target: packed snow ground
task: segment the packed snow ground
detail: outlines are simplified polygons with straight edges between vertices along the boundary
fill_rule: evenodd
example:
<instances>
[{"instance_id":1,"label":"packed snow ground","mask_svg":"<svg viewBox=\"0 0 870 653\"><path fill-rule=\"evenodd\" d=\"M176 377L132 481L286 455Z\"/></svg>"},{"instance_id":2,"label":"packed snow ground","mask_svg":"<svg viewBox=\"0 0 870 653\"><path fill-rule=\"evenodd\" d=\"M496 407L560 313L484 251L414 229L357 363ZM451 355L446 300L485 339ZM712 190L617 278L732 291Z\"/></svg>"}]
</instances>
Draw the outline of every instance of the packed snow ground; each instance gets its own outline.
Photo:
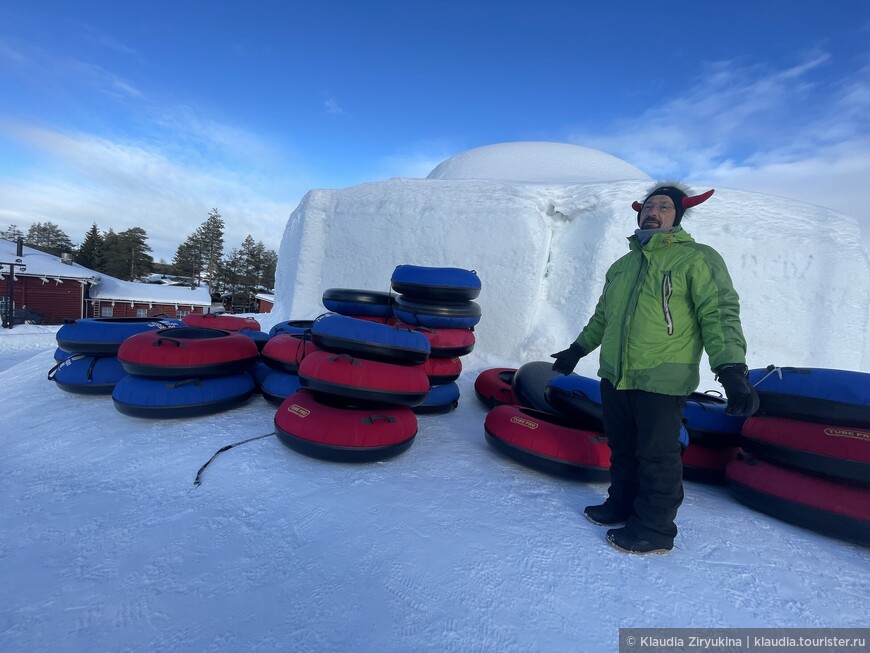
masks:
<instances>
[{"instance_id":1,"label":"packed snow ground","mask_svg":"<svg viewBox=\"0 0 870 653\"><path fill-rule=\"evenodd\" d=\"M606 486L556 478L525 468L497 454L484 440L485 408L474 398L473 381L484 368L519 364L475 352L464 358L459 408L448 415L419 417L419 434L410 449L392 460L362 465L322 462L294 453L272 436L224 452L207 468L197 489L192 484L196 471L219 447L273 430L274 407L258 396L239 409L205 418L148 421L117 413L109 397L85 397L62 392L45 378L53 362L55 328L20 326L0 332L0 389L3 399L3 453L0 492L4 531L0 552L0 649L5 652L74 651L548 651L616 651L619 627L865 627L868 623L870 550L785 524L737 503L725 488L687 482L675 550L666 556L632 557L605 545L604 530L581 517L582 507L604 497ZM273 316L259 315L266 330Z\"/></svg>"}]
</instances>

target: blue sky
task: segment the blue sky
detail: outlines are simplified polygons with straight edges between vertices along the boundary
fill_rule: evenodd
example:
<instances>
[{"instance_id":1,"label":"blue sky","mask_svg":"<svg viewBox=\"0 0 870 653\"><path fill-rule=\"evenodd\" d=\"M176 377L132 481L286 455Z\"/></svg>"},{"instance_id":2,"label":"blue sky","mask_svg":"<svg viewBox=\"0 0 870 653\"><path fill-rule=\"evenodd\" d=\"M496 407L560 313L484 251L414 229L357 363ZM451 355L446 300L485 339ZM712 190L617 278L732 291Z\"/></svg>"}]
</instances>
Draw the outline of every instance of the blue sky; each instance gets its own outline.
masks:
<instances>
[{"instance_id":1,"label":"blue sky","mask_svg":"<svg viewBox=\"0 0 870 653\"><path fill-rule=\"evenodd\" d=\"M177 245L217 207L227 221L227 249L239 245L247 233L277 249L289 213L311 188L337 188L394 177L422 177L442 160L470 148L506 141L541 140L574 143L607 151L659 178L680 176L701 185L719 185L809 201L865 219L863 193L870 171L870 2L690 2L414 1L222 2L36 1L0 4L0 227L52 220L78 243L94 221L102 229L144 226L157 259L171 260Z\"/></svg>"}]
</instances>

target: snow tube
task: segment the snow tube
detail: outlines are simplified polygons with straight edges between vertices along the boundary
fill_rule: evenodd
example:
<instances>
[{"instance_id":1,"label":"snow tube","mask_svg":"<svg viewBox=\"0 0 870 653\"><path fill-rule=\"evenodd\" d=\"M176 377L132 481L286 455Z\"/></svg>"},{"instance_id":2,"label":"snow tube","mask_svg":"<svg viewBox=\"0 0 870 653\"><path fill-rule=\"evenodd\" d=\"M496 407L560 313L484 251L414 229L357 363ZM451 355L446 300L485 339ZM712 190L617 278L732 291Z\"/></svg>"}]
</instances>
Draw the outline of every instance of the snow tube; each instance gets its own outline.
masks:
<instances>
[{"instance_id":1,"label":"snow tube","mask_svg":"<svg viewBox=\"0 0 870 653\"><path fill-rule=\"evenodd\" d=\"M430 348L428 340L420 333L370 321L330 313L320 317L314 321L311 331L314 343L320 348L330 352L378 361L406 365L418 365L423 363L429 358Z\"/></svg>"},{"instance_id":2,"label":"snow tube","mask_svg":"<svg viewBox=\"0 0 870 653\"><path fill-rule=\"evenodd\" d=\"M749 371L749 380L754 384L759 395L760 405L757 415L809 421L832 425L870 428L870 373L820 368L770 367L763 369L753 369Z\"/></svg>"},{"instance_id":3,"label":"snow tube","mask_svg":"<svg viewBox=\"0 0 870 653\"><path fill-rule=\"evenodd\" d=\"M340 288L331 288L324 291L322 298L322 303L327 310L347 316L358 317L392 317L392 310L393 296L391 292Z\"/></svg>"},{"instance_id":4,"label":"snow tube","mask_svg":"<svg viewBox=\"0 0 870 653\"><path fill-rule=\"evenodd\" d=\"M552 362L542 361L534 361L525 364L518 368L512 380L512 389L520 405L544 412L555 413L554 409L545 398L545 391L550 381L563 375L552 370Z\"/></svg>"},{"instance_id":5,"label":"snow tube","mask_svg":"<svg viewBox=\"0 0 870 653\"><path fill-rule=\"evenodd\" d=\"M512 388L512 382L517 368L491 368L479 373L474 384L475 393L479 401L490 409L500 405L518 405L519 401L514 394Z\"/></svg>"},{"instance_id":6,"label":"snow tube","mask_svg":"<svg viewBox=\"0 0 870 653\"><path fill-rule=\"evenodd\" d=\"M591 481L609 481L610 451L603 433L578 429L565 417L524 407L501 405L491 410L485 419L484 428L487 442L497 450L520 463L552 474L574 476Z\"/></svg>"},{"instance_id":7,"label":"snow tube","mask_svg":"<svg viewBox=\"0 0 870 653\"><path fill-rule=\"evenodd\" d=\"M858 483L870 486L870 428L862 429L772 417L751 417L744 422L741 443L744 449L761 459L801 471L829 476L839 480Z\"/></svg>"},{"instance_id":8,"label":"snow tube","mask_svg":"<svg viewBox=\"0 0 870 653\"><path fill-rule=\"evenodd\" d=\"M430 357L447 358L466 355L473 350L475 343L475 338L473 330L469 328L434 328L410 325L400 321L396 323L397 328L406 328L420 332L426 337L430 344Z\"/></svg>"},{"instance_id":9,"label":"snow tube","mask_svg":"<svg viewBox=\"0 0 870 653\"><path fill-rule=\"evenodd\" d=\"M127 373L142 376L170 378L185 378L224 375L247 370L259 361L259 353L253 340L240 334L221 330L196 327L185 327L164 331L155 331L138 334L124 341L118 351L118 358Z\"/></svg>"},{"instance_id":10,"label":"snow tube","mask_svg":"<svg viewBox=\"0 0 870 653\"><path fill-rule=\"evenodd\" d=\"M278 438L285 446L305 455L326 460L345 462L364 462L381 460L400 454L412 445L417 432L417 417L409 407L370 409L346 408L331 406L318 401L312 393L302 390L288 397L279 407L274 417L275 431Z\"/></svg>"},{"instance_id":11,"label":"snow tube","mask_svg":"<svg viewBox=\"0 0 870 653\"><path fill-rule=\"evenodd\" d=\"M270 338L282 334L302 334L309 330L313 324L313 320L289 320L277 323L270 329L269 334Z\"/></svg>"},{"instance_id":12,"label":"snow tube","mask_svg":"<svg viewBox=\"0 0 870 653\"><path fill-rule=\"evenodd\" d=\"M410 298L438 302L457 302L473 300L481 293L481 282L475 271L450 267L429 267L413 265L398 265L391 276L391 287L397 292Z\"/></svg>"},{"instance_id":13,"label":"snow tube","mask_svg":"<svg viewBox=\"0 0 870 653\"><path fill-rule=\"evenodd\" d=\"M264 362L260 361L247 370L254 380L257 388L263 387L261 386L266 377L273 371L272 368L267 365Z\"/></svg>"},{"instance_id":14,"label":"snow tube","mask_svg":"<svg viewBox=\"0 0 870 653\"><path fill-rule=\"evenodd\" d=\"M247 329L243 329L237 332L252 339L257 346L258 350L261 353L266 344L271 339L267 332Z\"/></svg>"},{"instance_id":15,"label":"snow tube","mask_svg":"<svg viewBox=\"0 0 870 653\"><path fill-rule=\"evenodd\" d=\"M586 377L573 373L568 375L555 375L547 383L543 392L546 403L551 407L550 412L555 411L577 421L579 427L603 432L601 401L600 379ZM686 426L681 426L679 438L680 443L685 447L689 446L690 438ZM535 381L538 387L545 375L545 369L541 368L535 373L540 376ZM540 365L549 365L548 362Z\"/></svg>"},{"instance_id":16,"label":"snow tube","mask_svg":"<svg viewBox=\"0 0 870 653\"><path fill-rule=\"evenodd\" d=\"M457 380L461 374L462 370L462 362L458 357L448 358L430 358L426 362L422 364L422 368L429 380L430 385L441 385L453 382Z\"/></svg>"},{"instance_id":17,"label":"snow tube","mask_svg":"<svg viewBox=\"0 0 870 653\"><path fill-rule=\"evenodd\" d=\"M244 404L253 394L255 387L253 378L246 371L218 377L175 379L162 379L128 375L119 381L112 393L115 408L123 414L144 418L175 418L201 416L224 411Z\"/></svg>"},{"instance_id":18,"label":"snow tube","mask_svg":"<svg viewBox=\"0 0 870 653\"><path fill-rule=\"evenodd\" d=\"M726 415L727 401L722 397L706 393L694 392L688 397L684 413L684 422L691 442L714 448L731 448L739 445L741 428L746 418Z\"/></svg>"},{"instance_id":19,"label":"snow tube","mask_svg":"<svg viewBox=\"0 0 870 653\"><path fill-rule=\"evenodd\" d=\"M300 379L296 374L292 374L276 370L272 370L270 374L265 378L261 386L261 393L268 402L278 406L288 397L301 389Z\"/></svg>"},{"instance_id":20,"label":"snow tube","mask_svg":"<svg viewBox=\"0 0 870 653\"><path fill-rule=\"evenodd\" d=\"M307 356L301 362L298 373L302 387L318 395L325 394L340 398L349 404L414 406L422 402L430 389L430 383L421 366L408 366L353 357L347 354L337 354L319 350Z\"/></svg>"},{"instance_id":21,"label":"snow tube","mask_svg":"<svg viewBox=\"0 0 870 653\"><path fill-rule=\"evenodd\" d=\"M450 303L429 301L398 295L394 301L393 312L398 319L409 325L433 328L470 328L478 324L481 318L481 310L479 305L472 301Z\"/></svg>"},{"instance_id":22,"label":"snow tube","mask_svg":"<svg viewBox=\"0 0 870 653\"><path fill-rule=\"evenodd\" d=\"M48 373L48 380L53 380L61 390L73 393L93 395L110 394L119 380L127 375L115 356L102 356L98 357L84 354L70 354L51 369Z\"/></svg>"},{"instance_id":23,"label":"snow tube","mask_svg":"<svg viewBox=\"0 0 870 653\"><path fill-rule=\"evenodd\" d=\"M458 405L460 395L460 391L455 381L441 385L436 385L431 388L422 403L412 407L414 413L420 415L442 414L454 410Z\"/></svg>"},{"instance_id":24,"label":"snow tube","mask_svg":"<svg viewBox=\"0 0 870 653\"><path fill-rule=\"evenodd\" d=\"M181 319L187 326L217 329L221 330L234 332L246 329L256 331L260 331L260 324L255 318L213 313L205 314L191 313Z\"/></svg>"},{"instance_id":25,"label":"snow tube","mask_svg":"<svg viewBox=\"0 0 870 653\"><path fill-rule=\"evenodd\" d=\"M57 347L54 352L53 358L57 362L61 362L65 360L70 357L72 353L64 350L59 347Z\"/></svg>"},{"instance_id":26,"label":"snow tube","mask_svg":"<svg viewBox=\"0 0 870 653\"><path fill-rule=\"evenodd\" d=\"M163 330L186 326L182 321L170 318L85 318L65 321L56 334L57 346L66 352L96 355L115 355L123 341L132 336L146 331Z\"/></svg>"},{"instance_id":27,"label":"snow tube","mask_svg":"<svg viewBox=\"0 0 870 653\"><path fill-rule=\"evenodd\" d=\"M298 372L299 365L304 357L318 350L311 339L310 334L292 334L286 333L273 336L266 344L261 353L262 361L273 369L293 374Z\"/></svg>"},{"instance_id":28,"label":"snow tube","mask_svg":"<svg viewBox=\"0 0 870 653\"><path fill-rule=\"evenodd\" d=\"M683 479L691 481L710 484L726 484L725 470L729 462L735 458L740 451L739 447L709 447L692 441L682 454L683 470Z\"/></svg>"},{"instance_id":29,"label":"snow tube","mask_svg":"<svg viewBox=\"0 0 870 653\"><path fill-rule=\"evenodd\" d=\"M870 547L870 488L841 483L821 477L805 474L776 465L763 462L748 454L741 454L727 465L726 474L730 490L737 500L752 508L787 522L834 537Z\"/></svg>"},{"instance_id":30,"label":"snow tube","mask_svg":"<svg viewBox=\"0 0 870 653\"><path fill-rule=\"evenodd\" d=\"M600 379L587 377L576 374L563 375L554 373L546 382L546 386L543 391L545 401L551 408L551 412L554 411L583 423L591 430L603 431L601 402Z\"/></svg>"}]
</instances>

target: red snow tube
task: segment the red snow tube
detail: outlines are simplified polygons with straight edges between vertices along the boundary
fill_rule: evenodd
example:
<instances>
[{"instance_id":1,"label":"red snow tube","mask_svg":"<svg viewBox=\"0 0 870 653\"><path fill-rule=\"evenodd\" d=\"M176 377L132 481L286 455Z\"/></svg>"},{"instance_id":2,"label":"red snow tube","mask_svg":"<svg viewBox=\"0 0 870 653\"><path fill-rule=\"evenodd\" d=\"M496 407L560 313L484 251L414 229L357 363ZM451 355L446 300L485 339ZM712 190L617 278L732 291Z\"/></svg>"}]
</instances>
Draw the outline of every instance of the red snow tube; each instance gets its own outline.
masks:
<instances>
[{"instance_id":1,"label":"red snow tube","mask_svg":"<svg viewBox=\"0 0 870 653\"><path fill-rule=\"evenodd\" d=\"M417 433L417 417L409 407L399 407L372 409L345 408L326 405L317 400L312 393L302 390L291 395L282 402L276 413L274 420L276 435L283 444L300 453L320 459L349 462L362 462L380 460L397 455L410 447Z\"/></svg>"},{"instance_id":2,"label":"red snow tube","mask_svg":"<svg viewBox=\"0 0 870 653\"><path fill-rule=\"evenodd\" d=\"M270 338L264 347L261 355L265 364L274 369L293 374L297 373L301 361L308 355L319 350L308 335L283 333Z\"/></svg>"},{"instance_id":3,"label":"red snow tube","mask_svg":"<svg viewBox=\"0 0 870 653\"><path fill-rule=\"evenodd\" d=\"M395 326L421 332L427 338L430 344L430 356L445 358L467 355L473 350L475 343L475 336L473 330L469 328L432 328L407 324L397 321Z\"/></svg>"},{"instance_id":4,"label":"red snow tube","mask_svg":"<svg viewBox=\"0 0 870 653\"><path fill-rule=\"evenodd\" d=\"M259 359L259 352L256 343L250 338L240 334L221 330L193 327L184 327L169 330L144 332L127 338L120 346L117 357L126 372L134 375L166 378L219 376L244 371L253 366Z\"/></svg>"},{"instance_id":5,"label":"red snow tube","mask_svg":"<svg viewBox=\"0 0 870 653\"><path fill-rule=\"evenodd\" d=\"M573 429L570 420L564 417L524 407L503 405L493 408L486 417L484 426L487 442L495 448L518 462L555 474L577 476L590 481L609 481L610 451L603 433Z\"/></svg>"},{"instance_id":6,"label":"red snow tube","mask_svg":"<svg viewBox=\"0 0 870 653\"><path fill-rule=\"evenodd\" d=\"M518 405L519 401L513 393L512 384L513 378L516 372L516 368L494 368L482 371L475 380L474 387L477 398L487 407L491 409L501 405Z\"/></svg>"},{"instance_id":7,"label":"red snow tube","mask_svg":"<svg viewBox=\"0 0 870 653\"><path fill-rule=\"evenodd\" d=\"M426 362L422 364L422 369L427 376L431 385L440 385L452 382L457 380L461 374L462 370L462 362L458 357L446 358L434 358L430 357Z\"/></svg>"},{"instance_id":8,"label":"red snow tube","mask_svg":"<svg viewBox=\"0 0 870 653\"><path fill-rule=\"evenodd\" d=\"M741 454L727 466L726 472L730 490L738 500L750 507L780 519L824 534L870 546L870 489L806 474L763 462L747 454Z\"/></svg>"},{"instance_id":9,"label":"red snow tube","mask_svg":"<svg viewBox=\"0 0 870 653\"><path fill-rule=\"evenodd\" d=\"M323 351L316 351L305 357L300 364L298 373L302 387L315 393L331 395L347 403L384 404L406 406L415 406L424 400L430 389L430 383L421 365L402 365L353 357L347 354L339 354Z\"/></svg>"},{"instance_id":10,"label":"red snow tube","mask_svg":"<svg viewBox=\"0 0 870 653\"><path fill-rule=\"evenodd\" d=\"M717 484L722 484L726 483L725 470L729 462L735 458L740 451L738 447L722 448L715 448L691 442L682 455L683 469L683 479L702 483Z\"/></svg>"},{"instance_id":11,"label":"red snow tube","mask_svg":"<svg viewBox=\"0 0 870 653\"><path fill-rule=\"evenodd\" d=\"M189 326L218 329L233 332L247 329L257 331L262 330L259 323L255 318L221 314L204 314L192 313L182 318L182 321Z\"/></svg>"},{"instance_id":12,"label":"red snow tube","mask_svg":"<svg viewBox=\"0 0 870 653\"><path fill-rule=\"evenodd\" d=\"M742 426L741 441L743 448L760 458L786 467L870 486L870 428L862 428L839 426L774 417L749 417Z\"/></svg>"}]
</instances>

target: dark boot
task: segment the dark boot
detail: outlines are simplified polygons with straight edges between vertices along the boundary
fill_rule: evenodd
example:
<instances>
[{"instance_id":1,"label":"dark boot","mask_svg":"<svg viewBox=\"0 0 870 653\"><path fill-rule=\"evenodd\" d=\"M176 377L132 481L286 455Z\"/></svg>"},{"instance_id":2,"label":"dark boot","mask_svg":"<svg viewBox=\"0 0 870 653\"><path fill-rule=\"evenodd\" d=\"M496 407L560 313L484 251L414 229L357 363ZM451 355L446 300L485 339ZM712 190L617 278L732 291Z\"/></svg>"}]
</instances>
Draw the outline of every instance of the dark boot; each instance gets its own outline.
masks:
<instances>
[{"instance_id":1,"label":"dark boot","mask_svg":"<svg viewBox=\"0 0 870 653\"><path fill-rule=\"evenodd\" d=\"M601 525L610 526L625 523L631 513L630 509L624 510L618 508L611 502L607 501L603 504L590 506L585 507L583 514L589 521L597 525Z\"/></svg>"},{"instance_id":2,"label":"dark boot","mask_svg":"<svg viewBox=\"0 0 870 653\"><path fill-rule=\"evenodd\" d=\"M641 539L635 536L626 528L609 529L606 534L606 540L615 548L624 552L635 554L664 554L670 551L673 547L673 542L668 543L654 544L646 540Z\"/></svg>"}]
</instances>

